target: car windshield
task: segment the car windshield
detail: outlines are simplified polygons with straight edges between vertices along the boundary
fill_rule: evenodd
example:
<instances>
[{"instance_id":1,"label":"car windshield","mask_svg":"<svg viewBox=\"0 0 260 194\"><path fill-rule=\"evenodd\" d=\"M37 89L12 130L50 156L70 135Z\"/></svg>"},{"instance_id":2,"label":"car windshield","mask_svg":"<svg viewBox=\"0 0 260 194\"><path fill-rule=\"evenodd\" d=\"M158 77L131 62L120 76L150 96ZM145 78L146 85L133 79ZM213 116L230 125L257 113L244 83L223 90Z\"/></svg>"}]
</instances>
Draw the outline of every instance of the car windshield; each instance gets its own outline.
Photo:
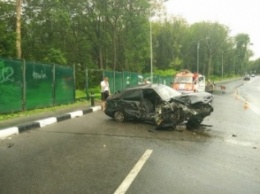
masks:
<instances>
[{"instance_id":1,"label":"car windshield","mask_svg":"<svg viewBox=\"0 0 260 194\"><path fill-rule=\"evenodd\" d=\"M192 83L192 77L188 76L190 77L176 77L174 81L174 83Z\"/></svg>"},{"instance_id":2,"label":"car windshield","mask_svg":"<svg viewBox=\"0 0 260 194\"><path fill-rule=\"evenodd\" d=\"M161 86L156 89L157 92L163 100L168 100L176 96L178 96L182 94L177 91L167 86Z\"/></svg>"}]
</instances>

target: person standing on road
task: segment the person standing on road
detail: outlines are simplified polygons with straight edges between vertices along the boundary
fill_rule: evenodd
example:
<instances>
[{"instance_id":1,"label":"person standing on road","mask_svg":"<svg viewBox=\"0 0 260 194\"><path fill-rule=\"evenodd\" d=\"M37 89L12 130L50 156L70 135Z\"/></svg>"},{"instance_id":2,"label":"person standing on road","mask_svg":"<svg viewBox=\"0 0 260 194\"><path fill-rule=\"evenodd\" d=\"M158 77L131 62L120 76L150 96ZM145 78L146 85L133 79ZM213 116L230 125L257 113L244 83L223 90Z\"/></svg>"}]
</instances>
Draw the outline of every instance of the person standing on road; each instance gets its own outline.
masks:
<instances>
[{"instance_id":1,"label":"person standing on road","mask_svg":"<svg viewBox=\"0 0 260 194\"><path fill-rule=\"evenodd\" d=\"M102 110L105 110L106 106L106 100L110 94L110 90L109 86L108 77L104 77L103 82L102 80L100 84L101 86L101 99L102 103L101 101L101 106Z\"/></svg>"}]
</instances>

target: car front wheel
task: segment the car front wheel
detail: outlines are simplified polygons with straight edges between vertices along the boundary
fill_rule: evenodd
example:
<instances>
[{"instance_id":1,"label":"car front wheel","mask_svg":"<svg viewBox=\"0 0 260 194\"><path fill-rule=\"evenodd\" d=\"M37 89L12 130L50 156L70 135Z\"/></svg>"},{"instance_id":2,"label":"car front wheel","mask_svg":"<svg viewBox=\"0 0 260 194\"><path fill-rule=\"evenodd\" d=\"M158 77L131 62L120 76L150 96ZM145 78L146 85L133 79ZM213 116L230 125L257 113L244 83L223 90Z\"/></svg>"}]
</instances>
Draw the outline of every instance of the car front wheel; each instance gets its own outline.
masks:
<instances>
[{"instance_id":1,"label":"car front wheel","mask_svg":"<svg viewBox=\"0 0 260 194\"><path fill-rule=\"evenodd\" d=\"M122 122L126 119L125 118L124 114L120 111L116 111L114 114L114 117L117 122Z\"/></svg>"}]
</instances>

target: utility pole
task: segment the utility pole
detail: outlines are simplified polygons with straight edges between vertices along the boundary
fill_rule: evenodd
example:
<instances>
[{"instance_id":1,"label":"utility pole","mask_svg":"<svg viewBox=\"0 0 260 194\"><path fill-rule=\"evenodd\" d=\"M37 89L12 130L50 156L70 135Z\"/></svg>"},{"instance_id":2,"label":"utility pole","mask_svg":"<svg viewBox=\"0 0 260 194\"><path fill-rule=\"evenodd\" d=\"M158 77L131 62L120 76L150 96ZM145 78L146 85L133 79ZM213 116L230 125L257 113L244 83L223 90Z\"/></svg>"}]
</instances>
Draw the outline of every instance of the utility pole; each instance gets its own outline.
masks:
<instances>
[{"instance_id":1,"label":"utility pole","mask_svg":"<svg viewBox=\"0 0 260 194\"><path fill-rule=\"evenodd\" d=\"M208 37L204 37L206 38L199 39L197 42L197 73L199 73L199 53L200 45L200 41L204 40L208 40L210 38Z\"/></svg>"},{"instance_id":2,"label":"utility pole","mask_svg":"<svg viewBox=\"0 0 260 194\"><path fill-rule=\"evenodd\" d=\"M17 58L20 59L21 59L21 52L22 54L21 45L21 20L22 4L22 0L16 0L16 50Z\"/></svg>"},{"instance_id":3,"label":"utility pole","mask_svg":"<svg viewBox=\"0 0 260 194\"><path fill-rule=\"evenodd\" d=\"M223 57L224 53L222 49L222 64L221 68L222 80L223 78L223 70L224 70L223 66L224 60L224 55Z\"/></svg>"}]
</instances>

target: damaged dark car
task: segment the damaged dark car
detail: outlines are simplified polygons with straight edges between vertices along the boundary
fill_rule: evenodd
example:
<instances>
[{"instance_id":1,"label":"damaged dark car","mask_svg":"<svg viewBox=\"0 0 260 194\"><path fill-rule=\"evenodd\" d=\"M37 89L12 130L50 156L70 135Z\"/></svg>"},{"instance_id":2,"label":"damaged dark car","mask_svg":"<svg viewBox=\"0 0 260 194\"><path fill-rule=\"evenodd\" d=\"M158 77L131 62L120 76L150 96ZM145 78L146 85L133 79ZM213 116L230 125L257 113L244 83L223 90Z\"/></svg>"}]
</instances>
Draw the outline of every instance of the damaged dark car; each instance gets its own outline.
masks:
<instances>
[{"instance_id":1,"label":"damaged dark car","mask_svg":"<svg viewBox=\"0 0 260 194\"><path fill-rule=\"evenodd\" d=\"M171 88L165 85L159 84L152 84L148 85L142 85L127 89L121 92L111 96L107 99L106 104L105 114L119 122L122 122L128 120L138 120L142 121L151 122L155 124L159 127L164 126L169 126L175 129L177 125L186 122L187 128L191 128L198 127L202 122L204 118L210 115L213 111L212 102L214 97L212 94L205 92L194 93L186 94L182 94Z\"/></svg>"}]
</instances>

